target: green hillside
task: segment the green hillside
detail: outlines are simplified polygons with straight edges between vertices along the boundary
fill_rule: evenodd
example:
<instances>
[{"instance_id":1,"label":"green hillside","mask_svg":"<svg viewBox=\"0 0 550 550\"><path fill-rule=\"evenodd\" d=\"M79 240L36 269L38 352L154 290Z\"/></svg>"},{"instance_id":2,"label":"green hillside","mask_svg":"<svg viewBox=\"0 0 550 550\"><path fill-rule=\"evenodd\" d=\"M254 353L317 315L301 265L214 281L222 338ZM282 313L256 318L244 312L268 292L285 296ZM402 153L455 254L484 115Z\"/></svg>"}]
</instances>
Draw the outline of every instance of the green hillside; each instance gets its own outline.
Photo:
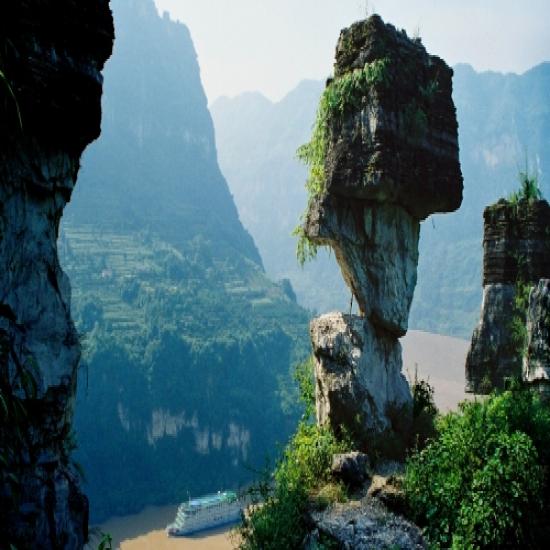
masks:
<instances>
[{"instance_id":1,"label":"green hillside","mask_svg":"<svg viewBox=\"0 0 550 550\"><path fill-rule=\"evenodd\" d=\"M293 402L292 365L308 352L307 313L298 305L288 280L275 283L267 278L252 238L242 227L233 200L217 164L213 127L202 88L196 56L187 27L158 16L152 0L113 1L117 38L114 54L106 69L102 138L86 151L80 180L64 218L59 240L60 258L72 285L72 312L84 345L75 420L77 459L84 469L93 522L133 512L147 505L173 503L201 493L237 487L253 478L252 468L259 469L293 430L299 412Z\"/></svg>"}]
</instances>

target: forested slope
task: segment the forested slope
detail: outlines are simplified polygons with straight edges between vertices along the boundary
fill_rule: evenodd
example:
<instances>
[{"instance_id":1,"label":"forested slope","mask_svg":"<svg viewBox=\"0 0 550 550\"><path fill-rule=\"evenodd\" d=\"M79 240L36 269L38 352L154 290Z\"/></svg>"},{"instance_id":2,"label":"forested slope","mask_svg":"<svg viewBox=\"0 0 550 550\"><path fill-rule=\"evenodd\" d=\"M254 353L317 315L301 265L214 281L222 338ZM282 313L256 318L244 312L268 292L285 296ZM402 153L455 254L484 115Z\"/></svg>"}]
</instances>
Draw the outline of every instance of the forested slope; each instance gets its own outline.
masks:
<instances>
[{"instance_id":1,"label":"forested slope","mask_svg":"<svg viewBox=\"0 0 550 550\"><path fill-rule=\"evenodd\" d=\"M266 454L275 454L277 442L284 442L295 424L297 411L288 404L291 365L307 352L307 314L297 305L289 282L273 283L266 276L255 244L241 224L231 195L217 164L214 132L201 83L195 51L187 27L158 16L152 0L113 1L117 38L114 54L106 69L102 138L85 155L79 187L65 215L59 241L61 261L72 282L73 314L86 349L80 370L76 421L77 457L85 472L93 520L136 511L146 504L177 502L195 494L237 486L253 476L247 466L262 467Z\"/></svg>"}]
</instances>

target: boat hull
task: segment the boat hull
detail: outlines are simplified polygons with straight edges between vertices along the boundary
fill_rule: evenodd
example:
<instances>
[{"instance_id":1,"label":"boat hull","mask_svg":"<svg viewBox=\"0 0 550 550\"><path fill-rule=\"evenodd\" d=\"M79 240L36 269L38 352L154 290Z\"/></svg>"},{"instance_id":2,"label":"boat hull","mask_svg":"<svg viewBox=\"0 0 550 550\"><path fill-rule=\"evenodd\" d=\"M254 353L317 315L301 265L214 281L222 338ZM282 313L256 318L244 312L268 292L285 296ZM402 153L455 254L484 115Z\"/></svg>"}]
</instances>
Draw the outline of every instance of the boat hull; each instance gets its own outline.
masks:
<instances>
[{"instance_id":1,"label":"boat hull","mask_svg":"<svg viewBox=\"0 0 550 550\"><path fill-rule=\"evenodd\" d=\"M202 507L193 505L195 501L191 501L190 505L181 504L178 510L175 521L166 527L166 532L169 537L181 537L191 535L203 531L235 523L240 520L243 507L243 503L236 499L226 502L209 502L210 506Z\"/></svg>"},{"instance_id":2,"label":"boat hull","mask_svg":"<svg viewBox=\"0 0 550 550\"><path fill-rule=\"evenodd\" d=\"M230 517L216 523L213 523L205 526L192 528L190 527L182 528L184 529L177 528L171 531L166 530L169 537L184 537L210 530L225 526L233 525L240 521L241 517L240 510L239 513L235 514L234 517Z\"/></svg>"}]
</instances>

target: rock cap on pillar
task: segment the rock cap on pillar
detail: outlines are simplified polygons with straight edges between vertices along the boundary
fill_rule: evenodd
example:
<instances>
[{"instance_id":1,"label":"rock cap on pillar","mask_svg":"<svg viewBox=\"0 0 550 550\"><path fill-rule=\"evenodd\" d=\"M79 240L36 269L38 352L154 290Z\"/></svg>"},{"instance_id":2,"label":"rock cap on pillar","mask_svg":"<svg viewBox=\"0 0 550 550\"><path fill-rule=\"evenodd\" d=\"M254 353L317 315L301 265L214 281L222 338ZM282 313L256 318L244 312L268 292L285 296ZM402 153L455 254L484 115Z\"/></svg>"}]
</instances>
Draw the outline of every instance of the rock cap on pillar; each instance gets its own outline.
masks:
<instances>
[{"instance_id":1,"label":"rock cap on pillar","mask_svg":"<svg viewBox=\"0 0 550 550\"><path fill-rule=\"evenodd\" d=\"M429 55L419 39L409 39L404 31L399 31L390 24L385 24L377 14L342 31L336 49L336 62L334 66L334 81L328 81L328 86L354 71L360 71L367 65L379 64L380 76L371 78L365 93L349 102L340 117L331 117L326 165L326 195L399 204L415 218L421 220L435 212L450 212L459 208L462 201L463 181L459 161L458 126L455 107L452 98L452 69L439 57Z\"/></svg>"}]
</instances>

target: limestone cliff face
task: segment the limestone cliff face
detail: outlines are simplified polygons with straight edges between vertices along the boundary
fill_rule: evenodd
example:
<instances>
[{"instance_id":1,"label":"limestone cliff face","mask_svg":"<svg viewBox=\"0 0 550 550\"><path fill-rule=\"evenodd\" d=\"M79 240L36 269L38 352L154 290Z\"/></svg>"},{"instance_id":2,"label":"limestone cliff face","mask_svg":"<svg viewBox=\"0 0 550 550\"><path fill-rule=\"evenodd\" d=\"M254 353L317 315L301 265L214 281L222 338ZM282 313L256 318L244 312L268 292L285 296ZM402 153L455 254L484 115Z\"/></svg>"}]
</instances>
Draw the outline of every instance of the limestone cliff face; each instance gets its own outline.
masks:
<instances>
[{"instance_id":1,"label":"limestone cliff face","mask_svg":"<svg viewBox=\"0 0 550 550\"><path fill-rule=\"evenodd\" d=\"M342 31L337 47L334 79L328 82L324 98L330 107L325 133L327 138L323 188L310 202L303 230L312 243L333 247L344 279L359 304L360 316L329 315L314 320L311 325L311 336L317 363L317 403L319 422L348 425L359 414L368 430L381 431L391 426L388 409L408 407L412 398L401 370L401 351L398 339L406 333L409 312L416 283L420 221L433 212L448 212L459 208L462 198L462 178L459 164L456 114L452 99L452 70L439 58L429 55L421 44L374 16Z\"/></svg>"},{"instance_id":2,"label":"limestone cliff face","mask_svg":"<svg viewBox=\"0 0 550 550\"><path fill-rule=\"evenodd\" d=\"M550 276L550 206L545 200L535 201L522 200L515 204L502 200L486 208L484 214L484 228L483 299L480 322L474 331L466 363L466 391L485 394L495 388L503 388L507 378L522 376L522 343L518 341L518 327L525 322L525 312L518 311L517 301L518 285L534 286L541 278ZM533 305L529 314L533 315L538 306ZM537 324L533 316L530 322Z\"/></svg>"},{"instance_id":3,"label":"limestone cliff face","mask_svg":"<svg viewBox=\"0 0 550 550\"><path fill-rule=\"evenodd\" d=\"M70 286L58 262L56 243L60 218L75 184L82 150L100 133L101 70L112 49L113 27L108 0L83 3L75 0L38 1L21 0L2 7L0 22L0 67L7 80L0 82L0 123L2 127L0 155L0 255L3 267L0 271L0 385L4 404L1 435L2 458L7 462L2 468L0 483L0 539L22 548L77 548L82 546L87 534L87 501L80 490L78 477L69 462L72 409L80 350L78 337L70 317Z\"/></svg>"}]
</instances>

